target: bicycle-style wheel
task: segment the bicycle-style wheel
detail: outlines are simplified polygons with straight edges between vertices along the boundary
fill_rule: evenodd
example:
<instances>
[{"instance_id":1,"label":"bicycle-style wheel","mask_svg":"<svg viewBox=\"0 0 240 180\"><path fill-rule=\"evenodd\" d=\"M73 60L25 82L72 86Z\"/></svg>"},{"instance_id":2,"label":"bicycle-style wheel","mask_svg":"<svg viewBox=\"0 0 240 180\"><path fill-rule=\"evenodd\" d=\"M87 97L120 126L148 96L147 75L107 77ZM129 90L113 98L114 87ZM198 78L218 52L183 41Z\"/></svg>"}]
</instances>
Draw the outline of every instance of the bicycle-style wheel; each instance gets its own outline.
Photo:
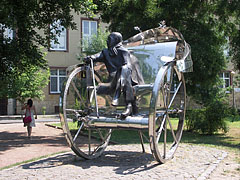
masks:
<instances>
[{"instance_id":1,"label":"bicycle-style wheel","mask_svg":"<svg viewBox=\"0 0 240 180\"><path fill-rule=\"evenodd\" d=\"M68 143L71 148L77 155L86 159L92 159L98 157L103 153L109 142L112 130L111 129L91 128L87 125L87 116L91 114L92 115L96 115L94 107L95 105L94 97L93 88L90 88L89 79L91 76L86 72L90 69L87 70L86 66L82 66L77 68L73 71L70 74L64 85L61 97L62 101L62 112L60 115L62 125L64 133ZM94 78L98 81L99 81L99 78ZM92 80L90 78L90 83Z\"/></svg>"},{"instance_id":2,"label":"bicycle-style wheel","mask_svg":"<svg viewBox=\"0 0 240 180\"><path fill-rule=\"evenodd\" d=\"M186 94L185 83L184 79L183 74L178 71L173 61L172 63L169 64L162 67L159 71L153 87L149 113L149 129L150 145L152 153L156 160L161 163L165 163L167 160L172 159L181 139L182 134L184 125L185 114L186 100Z\"/></svg>"}]
</instances>

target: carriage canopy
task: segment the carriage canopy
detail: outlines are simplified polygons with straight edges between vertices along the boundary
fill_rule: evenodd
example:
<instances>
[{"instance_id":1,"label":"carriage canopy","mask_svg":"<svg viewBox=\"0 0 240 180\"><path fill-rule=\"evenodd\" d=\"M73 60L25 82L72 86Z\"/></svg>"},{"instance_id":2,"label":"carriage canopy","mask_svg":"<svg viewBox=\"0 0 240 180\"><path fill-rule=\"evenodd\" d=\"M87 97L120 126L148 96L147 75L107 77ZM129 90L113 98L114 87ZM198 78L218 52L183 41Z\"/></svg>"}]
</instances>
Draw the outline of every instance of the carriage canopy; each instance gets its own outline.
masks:
<instances>
[{"instance_id":1,"label":"carriage canopy","mask_svg":"<svg viewBox=\"0 0 240 180\"><path fill-rule=\"evenodd\" d=\"M152 83L155 79L159 69L166 63L175 59L177 67L179 71L184 73L193 71L193 63L191 57L191 50L189 45L187 44L182 35L179 31L175 29L170 27L166 27L162 28L159 27L142 32L134 36L123 42L123 44L131 53L134 56L138 59L139 63L145 82L146 83Z\"/></svg>"}]
</instances>

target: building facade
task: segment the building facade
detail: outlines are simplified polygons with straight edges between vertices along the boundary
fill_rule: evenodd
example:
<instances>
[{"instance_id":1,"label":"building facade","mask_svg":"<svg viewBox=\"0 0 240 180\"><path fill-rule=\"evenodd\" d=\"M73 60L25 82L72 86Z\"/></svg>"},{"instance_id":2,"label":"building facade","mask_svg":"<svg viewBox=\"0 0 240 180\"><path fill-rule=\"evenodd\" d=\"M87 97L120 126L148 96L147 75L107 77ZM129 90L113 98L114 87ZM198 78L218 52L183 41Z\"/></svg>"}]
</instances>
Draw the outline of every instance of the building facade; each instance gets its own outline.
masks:
<instances>
[{"instance_id":1,"label":"building facade","mask_svg":"<svg viewBox=\"0 0 240 180\"><path fill-rule=\"evenodd\" d=\"M59 98L62 84L67 75L67 67L80 63L77 58L77 54L81 53L80 44L81 40L89 38L92 34L97 33L97 28L99 27L103 29L107 28L107 24L101 22L101 19L98 17L91 19L88 18L83 15L74 14L74 21L77 27L77 30L65 29L59 25L59 28L63 28L61 35L57 37L59 43L55 43L54 41L49 42L50 46L49 49L44 49L47 53L46 60L47 58L50 69L50 73L49 84L43 90L46 97L41 101L37 99L34 99L34 104L36 108L38 114L57 114L59 111ZM20 103L13 99L0 99L0 114L22 114L21 107ZM234 82L238 73L232 71L233 67L230 64L227 69L218 74L224 82L222 86L224 88L234 85L233 81ZM229 95L229 105L234 107L240 110L240 87L235 86L232 91L226 91ZM13 36L13 32L9 30L6 35L10 37ZM56 21L55 23L60 23Z\"/></svg>"},{"instance_id":2,"label":"building facade","mask_svg":"<svg viewBox=\"0 0 240 180\"><path fill-rule=\"evenodd\" d=\"M49 43L50 45L49 49L45 49L47 53L46 59L48 60L48 64L50 69L50 75L49 82L48 86L43 89L45 96L45 98L41 101L37 99L33 100L38 114L57 114L59 111L59 100L62 84L67 75L67 69L68 67L79 63L79 60L77 58L77 54L81 53L80 43L82 39L88 38L92 35L97 33L97 28L106 29L107 24L101 22L100 18L98 17L91 19L87 18L82 15L74 14L74 22L76 23L77 29L75 30L70 29L66 29L63 27L59 26L58 28L63 28L63 30L60 36L57 36L59 44L52 41ZM15 105L16 110L16 114L22 114L21 108L21 104L18 102L15 103L12 103L13 106ZM9 115L11 109L15 107L9 107ZM56 21L55 23L60 23Z\"/></svg>"}]
</instances>

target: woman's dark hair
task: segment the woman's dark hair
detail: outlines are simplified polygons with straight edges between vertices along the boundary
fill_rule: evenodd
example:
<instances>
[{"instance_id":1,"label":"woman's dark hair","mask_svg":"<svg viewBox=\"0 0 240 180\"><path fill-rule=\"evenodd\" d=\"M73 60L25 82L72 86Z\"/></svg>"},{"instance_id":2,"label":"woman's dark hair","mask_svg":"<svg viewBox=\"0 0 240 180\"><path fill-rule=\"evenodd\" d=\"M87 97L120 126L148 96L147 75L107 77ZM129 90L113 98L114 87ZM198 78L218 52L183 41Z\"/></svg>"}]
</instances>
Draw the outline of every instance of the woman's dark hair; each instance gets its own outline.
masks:
<instances>
[{"instance_id":1,"label":"woman's dark hair","mask_svg":"<svg viewBox=\"0 0 240 180\"><path fill-rule=\"evenodd\" d=\"M34 102L30 99L28 99L27 104L28 105L30 106L28 107L32 107L33 103Z\"/></svg>"}]
</instances>

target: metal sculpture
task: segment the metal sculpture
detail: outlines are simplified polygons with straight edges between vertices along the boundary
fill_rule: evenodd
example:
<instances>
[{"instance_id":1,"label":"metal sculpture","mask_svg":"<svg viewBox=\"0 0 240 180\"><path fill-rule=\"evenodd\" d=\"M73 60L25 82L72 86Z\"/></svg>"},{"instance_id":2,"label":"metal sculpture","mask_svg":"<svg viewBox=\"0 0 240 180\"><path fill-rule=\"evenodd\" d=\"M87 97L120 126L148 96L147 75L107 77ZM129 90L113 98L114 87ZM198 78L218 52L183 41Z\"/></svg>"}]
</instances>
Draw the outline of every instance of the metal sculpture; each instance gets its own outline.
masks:
<instances>
[{"instance_id":1,"label":"metal sculpture","mask_svg":"<svg viewBox=\"0 0 240 180\"><path fill-rule=\"evenodd\" d=\"M110 87L109 81L106 81L111 74L110 68L102 64L93 62L102 55L100 54L86 59L89 63L78 64L71 72L65 82L60 99L61 112L60 116L65 136L72 150L78 155L86 159L92 159L98 157L103 153L109 142L111 134L115 128L121 128L139 131L142 145L144 151L143 139L146 139L150 144L151 150L154 157L158 162L163 163L172 158L180 142L183 130L186 106L186 91L183 73L191 72L193 64L191 58L191 52L190 48L179 31L173 28L163 25L160 27L141 32L130 38L122 43L129 54L127 55L131 64L131 72L135 71L135 74L131 73L131 80L136 78L141 80L136 83L131 83L134 96L134 102L138 108L138 113L128 113L123 117L125 105L124 99L119 98L117 85L110 89L115 91L107 91L103 89L107 86ZM75 132L69 130L69 122L74 122L77 121L79 126ZM102 52L106 51L109 56L109 50L115 53L120 40L112 46ZM118 77L116 83L117 84L120 76L115 73L113 77ZM148 138L143 132L148 131ZM82 136L87 134L87 140ZM119 87L123 86L120 82Z\"/></svg>"}]
</instances>

